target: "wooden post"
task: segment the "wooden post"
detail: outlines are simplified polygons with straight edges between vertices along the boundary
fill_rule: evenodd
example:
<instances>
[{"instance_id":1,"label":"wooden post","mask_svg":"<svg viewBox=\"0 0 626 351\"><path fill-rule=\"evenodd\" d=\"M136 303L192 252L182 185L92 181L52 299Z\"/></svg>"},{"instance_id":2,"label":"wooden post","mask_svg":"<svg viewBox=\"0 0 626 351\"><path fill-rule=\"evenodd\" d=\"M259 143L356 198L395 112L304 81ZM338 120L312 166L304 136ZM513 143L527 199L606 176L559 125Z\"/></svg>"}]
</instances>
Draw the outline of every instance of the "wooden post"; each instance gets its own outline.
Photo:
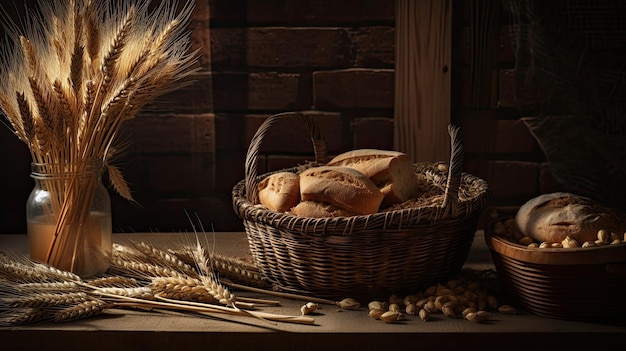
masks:
<instances>
[{"instance_id":1,"label":"wooden post","mask_svg":"<svg viewBox=\"0 0 626 351\"><path fill-rule=\"evenodd\" d=\"M407 153L415 162L432 161L449 161L450 143L447 127L450 122L451 96L451 24L452 0L396 0L396 53L394 127L394 149Z\"/></svg>"}]
</instances>

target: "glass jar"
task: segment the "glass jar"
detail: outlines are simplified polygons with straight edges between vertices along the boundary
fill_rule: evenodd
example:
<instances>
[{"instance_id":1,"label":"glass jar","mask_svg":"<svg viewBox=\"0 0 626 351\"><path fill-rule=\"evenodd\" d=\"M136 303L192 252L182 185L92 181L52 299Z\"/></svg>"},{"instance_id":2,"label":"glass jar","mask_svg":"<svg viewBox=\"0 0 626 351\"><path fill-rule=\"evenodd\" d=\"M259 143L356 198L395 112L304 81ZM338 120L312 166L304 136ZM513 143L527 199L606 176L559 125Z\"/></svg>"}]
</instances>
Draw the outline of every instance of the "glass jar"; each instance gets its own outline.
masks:
<instances>
[{"instance_id":1,"label":"glass jar","mask_svg":"<svg viewBox=\"0 0 626 351\"><path fill-rule=\"evenodd\" d=\"M112 232L111 209L109 193L102 183L101 178L103 168L101 160L78 164L65 164L31 163L31 177L35 180L35 185L28 198L26 208L27 229L30 257L34 260L46 263L59 269L72 272L82 277L89 277L103 274L109 268L109 260L112 250L111 236Z\"/></svg>"}]
</instances>

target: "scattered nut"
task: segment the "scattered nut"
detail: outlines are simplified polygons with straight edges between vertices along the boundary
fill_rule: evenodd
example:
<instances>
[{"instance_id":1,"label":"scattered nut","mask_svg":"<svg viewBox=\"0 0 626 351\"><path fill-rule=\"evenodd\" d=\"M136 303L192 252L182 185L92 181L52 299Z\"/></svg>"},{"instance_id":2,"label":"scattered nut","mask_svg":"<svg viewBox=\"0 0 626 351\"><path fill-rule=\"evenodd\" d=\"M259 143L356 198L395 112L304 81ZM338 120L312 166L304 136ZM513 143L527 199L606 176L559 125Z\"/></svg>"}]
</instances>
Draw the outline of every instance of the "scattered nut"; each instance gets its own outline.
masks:
<instances>
[{"instance_id":1,"label":"scattered nut","mask_svg":"<svg viewBox=\"0 0 626 351\"><path fill-rule=\"evenodd\" d=\"M374 308L369 311L369 316L377 320L379 320L381 317L386 311L382 309L380 309Z\"/></svg>"},{"instance_id":2,"label":"scattered nut","mask_svg":"<svg viewBox=\"0 0 626 351\"><path fill-rule=\"evenodd\" d=\"M456 318L457 316L455 310L454 311L455 304L453 303L447 302L449 303L445 303L442 307L442 312L447 316L450 318Z\"/></svg>"},{"instance_id":3,"label":"scattered nut","mask_svg":"<svg viewBox=\"0 0 626 351\"><path fill-rule=\"evenodd\" d=\"M568 236L566 236L566 237L561 243L563 248L576 248L580 246L578 242L574 239Z\"/></svg>"},{"instance_id":4,"label":"scattered nut","mask_svg":"<svg viewBox=\"0 0 626 351\"><path fill-rule=\"evenodd\" d=\"M474 312L470 312L465 315L465 319L466 319L473 322L479 323L484 321L483 318L476 313Z\"/></svg>"},{"instance_id":5,"label":"scattered nut","mask_svg":"<svg viewBox=\"0 0 626 351\"><path fill-rule=\"evenodd\" d=\"M380 317L380 321L381 320L388 323L392 323L403 319L402 313L398 312L390 311L386 311L388 312L384 312Z\"/></svg>"},{"instance_id":6,"label":"scattered nut","mask_svg":"<svg viewBox=\"0 0 626 351\"><path fill-rule=\"evenodd\" d=\"M501 305L498 309L499 312L503 314L517 314L517 309L514 307L510 305Z\"/></svg>"},{"instance_id":7,"label":"scattered nut","mask_svg":"<svg viewBox=\"0 0 626 351\"><path fill-rule=\"evenodd\" d=\"M368 309L370 310L375 309L379 309L386 310L386 308L383 304L382 302L378 301L372 301L368 303Z\"/></svg>"},{"instance_id":8,"label":"scattered nut","mask_svg":"<svg viewBox=\"0 0 626 351\"><path fill-rule=\"evenodd\" d=\"M306 315L312 313L317 310L318 306L318 304L313 302L307 302L305 305L301 306L301 311L302 315Z\"/></svg>"},{"instance_id":9,"label":"scattered nut","mask_svg":"<svg viewBox=\"0 0 626 351\"><path fill-rule=\"evenodd\" d=\"M417 307L414 303L410 303L405 306L405 312L409 315L416 315L417 311Z\"/></svg>"},{"instance_id":10,"label":"scattered nut","mask_svg":"<svg viewBox=\"0 0 626 351\"><path fill-rule=\"evenodd\" d=\"M354 299L352 298L345 298L337 303L339 307L343 308L344 309L356 310L357 309L360 307L360 303Z\"/></svg>"},{"instance_id":11,"label":"scattered nut","mask_svg":"<svg viewBox=\"0 0 626 351\"><path fill-rule=\"evenodd\" d=\"M426 321L430 320L430 313L425 309L420 309L419 312L419 316L421 320Z\"/></svg>"},{"instance_id":12,"label":"scattered nut","mask_svg":"<svg viewBox=\"0 0 626 351\"><path fill-rule=\"evenodd\" d=\"M389 305L389 309L387 310L391 311L396 312L401 312L400 306L398 304L394 303L393 303Z\"/></svg>"},{"instance_id":13,"label":"scattered nut","mask_svg":"<svg viewBox=\"0 0 626 351\"><path fill-rule=\"evenodd\" d=\"M482 310L481 311L477 311L476 314L479 317L484 319L482 320L487 320L491 318L491 313L487 312L489 311Z\"/></svg>"}]
</instances>

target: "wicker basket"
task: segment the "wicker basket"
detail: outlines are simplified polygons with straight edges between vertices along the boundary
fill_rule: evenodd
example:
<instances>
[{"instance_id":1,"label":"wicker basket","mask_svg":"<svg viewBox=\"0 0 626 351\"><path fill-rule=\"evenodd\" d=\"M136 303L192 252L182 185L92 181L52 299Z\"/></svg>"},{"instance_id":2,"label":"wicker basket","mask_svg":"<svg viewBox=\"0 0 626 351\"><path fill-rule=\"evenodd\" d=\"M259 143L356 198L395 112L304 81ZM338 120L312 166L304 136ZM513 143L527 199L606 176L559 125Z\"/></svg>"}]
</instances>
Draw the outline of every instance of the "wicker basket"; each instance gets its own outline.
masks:
<instances>
[{"instance_id":1,"label":"wicker basket","mask_svg":"<svg viewBox=\"0 0 626 351\"><path fill-rule=\"evenodd\" d=\"M270 127L280 119L293 118L303 121L309 130L315 154L315 163L282 170L295 172L327 162L325 143L318 128L310 117L301 113L283 113L271 116L260 126L250 144L245 164L246 178L235 185L232 192L234 209L243 222L255 264L279 290L331 298L353 297L360 299L376 297L387 298L393 293L415 292L428 284L448 279L460 271L470 249L480 213L488 201L488 188L485 181L460 171L463 153L456 126L449 129L452 140L452 155L448 174L440 173L441 205L430 205L349 217L307 218L271 211L259 205L257 184L272 172L257 177L256 168L260 144ZM428 164L415 164L415 168L428 173Z\"/></svg>"},{"instance_id":2,"label":"wicker basket","mask_svg":"<svg viewBox=\"0 0 626 351\"><path fill-rule=\"evenodd\" d=\"M571 320L593 320L597 321L597 317L608 317L626 313L626 276L617 276L607 272L607 264L622 264L626 269L626 244L610 245L587 248L558 248L534 249L511 242L505 238L494 234L494 224L513 217L507 216L492 220L485 229L485 241L491 252L504 293L512 300L532 313L546 317Z\"/></svg>"}]
</instances>

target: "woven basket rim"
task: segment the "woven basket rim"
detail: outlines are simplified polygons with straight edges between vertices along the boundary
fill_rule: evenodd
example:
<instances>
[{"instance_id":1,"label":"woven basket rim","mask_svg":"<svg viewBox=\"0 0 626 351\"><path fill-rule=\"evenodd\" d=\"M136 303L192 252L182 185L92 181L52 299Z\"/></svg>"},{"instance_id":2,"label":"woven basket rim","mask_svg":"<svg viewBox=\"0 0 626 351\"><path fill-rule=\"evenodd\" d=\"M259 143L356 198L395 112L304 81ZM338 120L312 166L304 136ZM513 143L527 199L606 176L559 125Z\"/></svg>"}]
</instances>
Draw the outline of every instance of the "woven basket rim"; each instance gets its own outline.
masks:
<instances>
[{"instance_id":1,"label":"woven basket rim","mask_svg":"<svg viewBox=\"0 0 626 351\"><path fill-rule=\"evenodd\" d=\"M489 249L498 254L524 263L550 265L578 265L595 264L626 263L626 243L583 248L531 248L508 240L495 234L492 229L495 224L500 221L511 218L510 216L502 216L488 221L484 231L484 238Z\"/></svg>"},{"instance_id":2,"label":"woven basket rim","mask_svg":"<svg viewBox=\"0 0 626 351\"><path fill-rule=\"evenodd\" d=\"M233 206L239 217L246 221L259 223L293 232L298 231L305 233L339 233L343 235L362 230L398 231L450 220L455 220L474 216L486 206L489 196L488 184L482 179L462 171L463 159L463 147L458 126L448 125L451 144L451 152L447 175L445 175L445 188L441 207L435 204L398 209L348 217L329 217L317 218L296 216L292 214L272 211L259 204L257 186L260 181L271 174L282 171L297 172L306 168L323 165L328 162L325 142L321 132L312 118L304 113L288 112L269 116L258 129L250 143L246 157L245 170L245 178L233 186L232 194ZM268 131L276 122L288 119L297 119L307 126L315 154L315 161L307 164L271 172L258 176L256 167L261 144ZM459 200L459 192L463 181L479 190L473 199ZM435 163L429 162L414 163L415 166ZM425 167L419 171L425 173Z\"/></svg>"},{"instance_id":3,"label":"woven basket rim","mask_svg":"<svg viewBox=\"0 0 626 351\"><path fill-rule=\"evenodd\" d=\"M472 198L456 202L457 210L456 214L445 213L447 209L436 204L418 206L382 211L367 215L358 215L347 217L325 217L319 218L298 216L285 212L276 212L249 201L245 196L245 179L239 181L233 189L233 203L242 219L265 223L277 227L282 227L290 229L297 228L305 232L318 232L320 227L330 229L324 233L334 235L348 235L354 231L367 230L373 230L396 231L413 228L421 225L474 216L485 207L489 197L489 189L485 180L467 173L462 173L461 181L471 183L480 191ZM301 170L303 167L293 167L266 173L258 177L259 181L264 178L274 173L280 172ZM335 228L345 228L340 231L332 230Z\"/></svg>"}]
</instances>

